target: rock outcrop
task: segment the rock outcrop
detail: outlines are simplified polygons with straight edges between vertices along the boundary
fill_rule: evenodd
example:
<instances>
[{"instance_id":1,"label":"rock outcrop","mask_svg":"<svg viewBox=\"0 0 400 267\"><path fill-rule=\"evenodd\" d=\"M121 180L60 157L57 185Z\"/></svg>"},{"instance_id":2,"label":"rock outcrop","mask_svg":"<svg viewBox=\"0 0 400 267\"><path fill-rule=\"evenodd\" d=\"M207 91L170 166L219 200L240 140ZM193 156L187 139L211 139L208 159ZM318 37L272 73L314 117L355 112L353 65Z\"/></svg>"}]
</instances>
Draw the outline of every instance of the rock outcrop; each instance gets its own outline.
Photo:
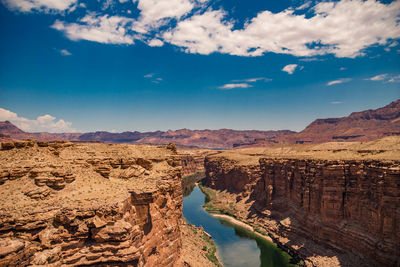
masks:
<instances>
[{"instance_id":1,"label":"rock outcrop","mask_svg":"<svg viewBox=\"0 0 400 267\"><path fill-rule=\"evenodd\" d=\"M182 222L182 207L181 168L170 150L158 147L123 145L52 143L40 143L32 142L27 145L5 144L0 152L0 266L67 266L179 266L183 264L181 258L182 239L180 229Z\"/></svg>"},{"instance_id":2,"label":"rock outcrop","mask_svg":"<svg viewBox=\"0 0 400 267\"><path fill-rule=\"evenodd\" d=\"M400 266L400 174L400 156L399 138L391 137L390 150L382 150L382 142L358 144L339 149L332 149L333 144L310 146L310 150L317 149L322 154L317 157L307 156L305 152L293 152L294 148L278 148L283 153L266 152L258 154L253 151L229 153L207 157L205 162L206 174L205 182L207 186L219 190L221 202L227 201L232 203L230 211L240 218L266 230L277 241L319 266L325 266L332 263L332 258L337 258L336 265L365 266Z\"/></svg>"}]
</instances>

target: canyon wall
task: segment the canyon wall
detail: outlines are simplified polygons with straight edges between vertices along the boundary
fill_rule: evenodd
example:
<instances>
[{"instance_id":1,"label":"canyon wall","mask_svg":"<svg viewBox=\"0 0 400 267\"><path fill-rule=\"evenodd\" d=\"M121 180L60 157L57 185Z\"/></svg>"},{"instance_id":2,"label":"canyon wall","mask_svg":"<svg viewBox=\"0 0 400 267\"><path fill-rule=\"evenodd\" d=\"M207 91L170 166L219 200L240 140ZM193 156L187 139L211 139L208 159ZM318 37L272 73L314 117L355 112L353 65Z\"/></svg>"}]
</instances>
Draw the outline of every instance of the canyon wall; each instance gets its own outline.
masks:
<instances>
[{"instance_id":1,"label":"canyon wall","mask_svg":"<svg viewBox=\"0 0 400 267\"><path fill-rule=\"evenodd\" d=\"M199 154L200 155L193 154L195 155L183 154L181 157L182 173L182 177L185 177L193 174L198 173L204 172L204 163L205 155Z\"/></svg>"},{"instance_id":2,"label":"canyon wall","mask_svg":"<svg viewBox=\"0 0 400 267\"><path fill-rule=\"evenodd\" d=\"M62 265L77 266L181 266L181 256L182 242L180 228L182 221L182 203L181 170L179 158L168 149L142 146L91 144L50 143L29 141L2 144L0 156L0 266L58 266Z\"/></svg>"},{"instance_id":3,"label":"canyon wall","mask_svg":"<svg viewBox=\"0 0 400 267\"><path fill-rule=\"evenodd\" d=\"M228 157L207 157L205 162L206 174L205 185L220 191L227 191L236 203L236 216L244 220L263 226L277 240L282 239L285 244L305 258L307 258L319 253L323 257L325 247L339 256L339 266L357 266L357 262L372 266L400 266L400 162L395 160L386 161L369 159L361 160L344 160L258 157L258 162L250 162L243 164L236 160ZM327 266L326 262L319 262L314 258L314 265Z\"/></svg>"}]
</instances>

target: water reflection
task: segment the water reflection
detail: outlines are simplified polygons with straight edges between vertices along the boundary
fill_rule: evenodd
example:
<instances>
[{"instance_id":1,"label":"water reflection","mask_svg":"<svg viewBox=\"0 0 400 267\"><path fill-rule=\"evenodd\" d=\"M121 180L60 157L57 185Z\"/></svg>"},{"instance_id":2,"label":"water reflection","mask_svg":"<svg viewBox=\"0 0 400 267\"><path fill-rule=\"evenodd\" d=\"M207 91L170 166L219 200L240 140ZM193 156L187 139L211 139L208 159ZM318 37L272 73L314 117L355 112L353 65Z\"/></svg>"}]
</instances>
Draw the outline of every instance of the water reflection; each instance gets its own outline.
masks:
<instances>
[{"instance_id":1,"label":"water reflection","mask_svg":"<svg viewBox=\"0 0 400 267\"><path fill-rule=\"evenodd\" d=\"M187 221L192 224L198 226L202 226L213 238L217 246L219 256L224 266L233 267L243 267L241 266L251 267L266 266L264 267L283 266L293 266L289 264L290 256L278 248L272 243L262 238L247 230L232 224L230 222L212 217L211 215L204 211L203 206L205 197L201 190L196 186L190 194L184 198L183 209L183 214Z\"/></svg>"}]
</instances>

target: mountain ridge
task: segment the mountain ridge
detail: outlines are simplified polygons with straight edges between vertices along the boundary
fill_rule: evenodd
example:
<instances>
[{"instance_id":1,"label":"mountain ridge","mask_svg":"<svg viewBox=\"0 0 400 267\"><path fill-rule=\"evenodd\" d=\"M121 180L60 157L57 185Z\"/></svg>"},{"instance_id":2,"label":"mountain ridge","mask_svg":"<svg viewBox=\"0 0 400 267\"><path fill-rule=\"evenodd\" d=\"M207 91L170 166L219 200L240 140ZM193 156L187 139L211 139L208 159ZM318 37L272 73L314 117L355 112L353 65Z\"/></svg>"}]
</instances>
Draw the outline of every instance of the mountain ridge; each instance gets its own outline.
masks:
<instances>
[{"instance_id":1,"label":"mountain ridge","mask_svg":"<svg viewBox=\"0 0 400 267\"><path fill-rule=\"evenodd\" d=\"M9 121L0 122L0 140L25 139L35 139L41 141L53 141L58 140L82 142L127 143L161 145L163 144L174 143L179 146L218 149L228 149L252 146L269 146L279 143L299 144L308 143L318 143L334 141L367 141L393 135L400 135L400 98L383 107L376 109L369 109L364 111L354 112L347 116L338 118L334 118L316 119L300 132L296 132L288 130L272 130L268 131L254 130L239 130L225 129L211 130L207 129L201 130L192 130L184 128L176 130L145 132L131 131L127 131L120 133L113 133L105 131L100 131L84 133L48 133L44 132L36 133L32 133L24 132Z\"/></svg>"}]
</instances>

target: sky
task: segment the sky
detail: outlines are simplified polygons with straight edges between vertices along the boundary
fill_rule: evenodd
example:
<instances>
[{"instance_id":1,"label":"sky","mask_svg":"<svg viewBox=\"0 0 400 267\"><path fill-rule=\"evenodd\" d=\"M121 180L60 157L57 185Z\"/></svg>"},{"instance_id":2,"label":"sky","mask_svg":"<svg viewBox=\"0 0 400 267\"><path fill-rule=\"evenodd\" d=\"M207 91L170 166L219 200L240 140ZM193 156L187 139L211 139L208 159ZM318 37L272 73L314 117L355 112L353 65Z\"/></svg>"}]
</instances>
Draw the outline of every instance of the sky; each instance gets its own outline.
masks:
<instances>
[{"instance_id":1,"label":"sky","mask_svg":"<svg viewBox=\"0 0 400 267\"><path fill-rule=\"evenodd\" d=\"M0 121L9 120L25 131L84 132L103 130L116 132L131 131L149 131L187 128L192 129L218 129L223 128L269 130L287 129L300 131L315 119L348 116L351 112L382 107L400 98L400 1L354 0L321 1L283 0L111 0L103 1L87 0L0 0Z\"/></svg>"}]
</instances>

